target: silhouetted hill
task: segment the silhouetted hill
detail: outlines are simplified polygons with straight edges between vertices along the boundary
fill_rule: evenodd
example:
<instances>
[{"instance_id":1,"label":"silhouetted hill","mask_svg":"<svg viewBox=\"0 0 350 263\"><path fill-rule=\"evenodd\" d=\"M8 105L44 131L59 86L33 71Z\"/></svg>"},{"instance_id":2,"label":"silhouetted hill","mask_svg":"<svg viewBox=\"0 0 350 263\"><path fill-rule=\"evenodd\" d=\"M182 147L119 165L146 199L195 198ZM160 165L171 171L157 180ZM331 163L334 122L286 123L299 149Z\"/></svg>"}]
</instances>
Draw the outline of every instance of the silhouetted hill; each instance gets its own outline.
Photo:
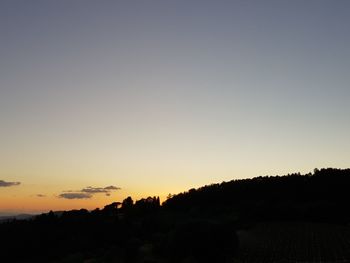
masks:
<instances>
[{"instance_id":1,"label":"silhouetted hill","mask_svg":"<svg viewBox=\"0 0 350 263\"><path fill-rule=\"evenodd\" d=\"M173 211L207 214L225 214L230 213L243 221L282 220L305 220L337 222L350 222L350 212L347 208L348 204L348 192L350 188L350 169L338 169L328 168L319 170L315 169L313 173L302 175L300 173L290 174L283 176L269 176L238 180L205 186L197 189L191 189L186 192L175 195L170 198L163 203L163 208Z\"/></svg>"},{"instance_id":2,"label":"silhouetted hill","mask_svg":"<svg viewBox=\"0 0 350 263\"><path fill-rule=\"evenodd\" d=\"M0 224L0 235L1 261L6 262L89 262L171 263L184 262L190 263L229 262L350 262L350 228L348 224L350 220L347 194L350 187L350 169L315 169L313 173L302 175L298 173L284 176L270 176L219 183L191 190L173 196L160 205L159 197L148 197L135 201L129 196L121 202L114 202L101 209L90 211L85 209L45 213L27 220L14 219Z\"/></svg>"}]
</instances>

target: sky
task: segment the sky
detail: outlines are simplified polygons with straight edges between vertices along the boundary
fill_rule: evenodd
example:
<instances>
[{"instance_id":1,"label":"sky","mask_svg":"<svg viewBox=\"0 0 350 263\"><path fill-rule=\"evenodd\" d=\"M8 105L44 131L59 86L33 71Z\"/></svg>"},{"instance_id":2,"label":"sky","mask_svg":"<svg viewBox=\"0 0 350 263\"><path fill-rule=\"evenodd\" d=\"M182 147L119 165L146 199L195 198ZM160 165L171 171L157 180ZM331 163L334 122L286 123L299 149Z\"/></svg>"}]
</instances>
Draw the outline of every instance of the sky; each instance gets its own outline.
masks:
<instances>
[{"instance_id":1,"label":"sky","mask_svg":"<svg viewBox=\"0 0 350 263\"><path fill-rule=\"evenodd\" d=\"M2 0L0 4L0 214L29 213L79 208L93 209L115 201L121 201L129 195L136 199L150 195L165 196L208 184L263 175L280 175L296 172L308 173L315 168L329 167L350 168L350 1L343 0L207 1L90 1Z\"/></svg>"}]
</instances>

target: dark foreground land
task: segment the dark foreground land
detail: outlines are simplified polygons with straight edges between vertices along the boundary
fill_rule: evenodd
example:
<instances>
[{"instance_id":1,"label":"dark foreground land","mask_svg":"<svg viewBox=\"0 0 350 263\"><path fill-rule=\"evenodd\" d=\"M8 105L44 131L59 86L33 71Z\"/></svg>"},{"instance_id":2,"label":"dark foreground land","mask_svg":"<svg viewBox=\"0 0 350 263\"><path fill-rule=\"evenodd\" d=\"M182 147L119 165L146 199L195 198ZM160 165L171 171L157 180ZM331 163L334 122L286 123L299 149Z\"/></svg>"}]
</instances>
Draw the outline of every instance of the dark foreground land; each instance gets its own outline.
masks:
<instances>
[{"instance_id":1,"label":"dark foreground land","mask_svg":"<svg viewBox=\"0 0 350 263\"><path fill-rule=\"evenodd\" d=\"M239 262L304 262L349 262L350 256L350 229L348 226L324 223L298 222L264 222L256 225L248 230L241 230L237 231L240 242L240 248L237 255Z\"/></svg>"},{"instance_id":2,"label":"dark foreground land","mask_svg":"<svg viewBox=\"0 0 350 263\"><path fill-rule=\"evenodd\" d=\"M0 238L1 262L131 262L165 263L180 262L255 262L259 263L286 262L350 262L350 209L349 205L350 169L315 169L314 173L303 175L297 174L230 181L190 190L170 197L161 206L157 197L149 197L135 202L129 197L122 202L108 205L103 209L88 211L84 209L63 212L58 214L53 212L41 215L29 220L15 220L0 224Z\"/></svg>"}]
</instances>

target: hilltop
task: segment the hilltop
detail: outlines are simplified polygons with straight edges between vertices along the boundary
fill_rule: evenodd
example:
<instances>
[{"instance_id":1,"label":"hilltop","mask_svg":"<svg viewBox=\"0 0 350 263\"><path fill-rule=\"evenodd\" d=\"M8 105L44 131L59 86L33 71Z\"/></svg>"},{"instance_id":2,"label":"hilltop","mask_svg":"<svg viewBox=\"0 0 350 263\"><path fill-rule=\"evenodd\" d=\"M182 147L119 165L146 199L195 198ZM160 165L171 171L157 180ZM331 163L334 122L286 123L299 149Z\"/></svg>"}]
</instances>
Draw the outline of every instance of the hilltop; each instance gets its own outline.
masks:
<instances>
[{"instance_id":1,"label":"hilltop","mask_svg":"<svg viewBox=\"0 0 350 263\"><path fill-rule=\"evenodd\" d=\"M209 185L174 195L163 203L163 207L167 209L182 212L197 212L211 215L221 213L223 214L232 213L242 220L251 220L255 221L270 220L304 220L346 222L350 222L350 212L347 208L348 200L348 193L350 185L350 169L342 169L326 168L324 169L314 169L314 172L306 174L295 173L282 176L261 176L250 179L232 180L232 181Z\"/></svg>"}]
</instances>

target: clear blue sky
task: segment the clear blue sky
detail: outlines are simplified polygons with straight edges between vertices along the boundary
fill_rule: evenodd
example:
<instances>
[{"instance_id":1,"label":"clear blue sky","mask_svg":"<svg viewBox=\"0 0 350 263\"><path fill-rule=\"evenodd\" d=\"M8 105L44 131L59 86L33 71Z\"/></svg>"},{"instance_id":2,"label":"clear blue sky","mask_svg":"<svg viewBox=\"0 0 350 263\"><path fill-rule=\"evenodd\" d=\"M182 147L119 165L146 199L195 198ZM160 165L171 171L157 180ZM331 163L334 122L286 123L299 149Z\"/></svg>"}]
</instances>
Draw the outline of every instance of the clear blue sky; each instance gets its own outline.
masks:
<instances>
[{"instance_id":1,"label":"clear blue sky","mask_svg":"<svg viewBox=\"0 0 350 263\"><path fill-rule=\"evenodd\" d=\"M350 1L334 0L216 1L22 1L0 1L0 180L7 182L21 182L8 187L0 187L0 211L38 211L50 208L93 207L130 195L139 196L154 194L163 196L206 184L238 178L310 171L316 167L350 167ZM67 200L58 197L63 191L78 191L88 186L103 187L114 185L123 188L106 196L96 196L80 200Z\"/></svg>"}]
</instances>

